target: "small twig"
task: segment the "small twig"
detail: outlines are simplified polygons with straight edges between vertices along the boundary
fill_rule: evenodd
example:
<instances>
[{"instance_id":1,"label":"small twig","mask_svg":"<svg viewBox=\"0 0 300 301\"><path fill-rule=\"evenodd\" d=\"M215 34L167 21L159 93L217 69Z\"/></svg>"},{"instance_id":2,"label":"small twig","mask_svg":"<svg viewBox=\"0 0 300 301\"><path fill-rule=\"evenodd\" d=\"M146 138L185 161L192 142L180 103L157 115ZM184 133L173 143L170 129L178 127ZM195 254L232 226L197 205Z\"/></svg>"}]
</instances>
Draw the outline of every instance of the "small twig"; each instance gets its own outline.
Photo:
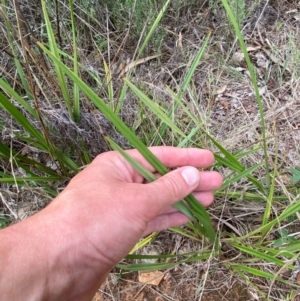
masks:
<instances>
[{"instance_id":1,"label":"small twig","mask_svg":"<svg viewBox=\"0 0 300 301\"><path fill-rule=\"evenodd\" d=\"M145 58L139 59L135 61L131 62L125 66L123 70L120 73L119 78L121 78L129 71L134 67L146 62L153 59L158 57L162 55L160 54L156 54L158 55L149 56Z\"/></svg>"},{"instance_id":2,"label":"small twig","mask_svg":"<svg viewBox=\"0 0 300 301\"><path fill-rule=\"evenodd\" d=\"M0 191L0 196L3 203L7 208L13 216L15 220L18 220L18 216L17 215L10 207L7 203L1 192Z\"/></svg>"}]
</instances>

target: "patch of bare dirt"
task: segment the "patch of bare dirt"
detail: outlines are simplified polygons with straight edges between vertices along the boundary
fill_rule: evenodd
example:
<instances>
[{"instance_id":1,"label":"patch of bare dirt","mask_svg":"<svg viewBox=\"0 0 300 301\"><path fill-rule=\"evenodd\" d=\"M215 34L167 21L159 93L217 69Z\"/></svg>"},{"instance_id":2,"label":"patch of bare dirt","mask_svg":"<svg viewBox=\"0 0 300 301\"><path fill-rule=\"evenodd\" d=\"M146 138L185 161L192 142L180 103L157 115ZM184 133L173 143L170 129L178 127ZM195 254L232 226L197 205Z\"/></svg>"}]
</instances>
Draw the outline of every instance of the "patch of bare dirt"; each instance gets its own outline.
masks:
<instances>
[{"instance_id":1,"label":"patch of bare dirt","mask_svg":"<svg viewBox=\"0 0 300 301\"><path fill-rule=\"evenodd\" d=\"M130 301L137 300L141 301L152 300L158 301L169 300L180 300L193 301L197 300L208 301L214 301L218 300L223 301L238 301L253 300L250 295L246 286L237 282L233 279L229 280L221 277L219 280L213 281L207 281L203 289L199 289L201 285L196 283L196 279L188 279L183 281L186 275L174 271L170 271L165 273L164 279L159 286L147 285L138 282L138 273L133 273L129 274L116 281L111 279L112 275L97 293L93 301L108 301L115 300Z\"/></svg>"}]
</instances>

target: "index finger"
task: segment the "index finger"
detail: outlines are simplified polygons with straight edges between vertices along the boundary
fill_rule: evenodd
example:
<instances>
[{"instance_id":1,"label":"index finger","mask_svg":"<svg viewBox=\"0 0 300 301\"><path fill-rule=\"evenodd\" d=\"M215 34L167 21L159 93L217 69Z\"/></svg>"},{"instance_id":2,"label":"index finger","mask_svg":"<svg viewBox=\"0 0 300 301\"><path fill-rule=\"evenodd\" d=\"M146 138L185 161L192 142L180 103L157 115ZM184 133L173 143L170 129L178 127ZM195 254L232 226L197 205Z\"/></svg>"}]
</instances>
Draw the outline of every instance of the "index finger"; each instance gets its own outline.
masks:
<instances>
[{"instance_id":1,"label":"index finger","mask_svg":"<svg viewBox=\"0 0 300 301\"><path fill-rule=\"evenodd\" d=\"M197 168L206 168L210 166L214 163L214 156L212 152L208 150L195 148L182 148L166 146L158 146L156 147L150 147L149 149L166 167L171 168L186 166L193 166ZM136 149L132 149L127 151L127 152L150 171L154 172L155 170L150 164Z\"/></svg>"}]
</instances>

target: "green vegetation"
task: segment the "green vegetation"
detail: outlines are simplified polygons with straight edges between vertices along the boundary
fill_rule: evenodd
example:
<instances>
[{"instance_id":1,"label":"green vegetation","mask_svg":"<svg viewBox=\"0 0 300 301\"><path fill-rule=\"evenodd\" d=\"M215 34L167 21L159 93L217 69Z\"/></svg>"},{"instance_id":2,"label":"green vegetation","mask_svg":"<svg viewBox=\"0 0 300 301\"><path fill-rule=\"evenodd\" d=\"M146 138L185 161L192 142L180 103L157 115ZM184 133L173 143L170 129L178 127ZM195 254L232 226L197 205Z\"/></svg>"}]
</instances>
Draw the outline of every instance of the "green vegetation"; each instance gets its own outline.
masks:
<instances>
[{"instance_id":1,"label":"green vegetation","mask_svg":"<svg viewBox=\"0 0 300 301\"><path fill-rule=\"evenodd\" d=\"M10 217L5 216L4 211L0 211L0 229L6 227L11 221Z\"/></svg>"},{"instance_id":2,"label":"green vegetation","mask_svg":"<svg viewBox=\"0 0 300 301\"><path fill-rule=\"evenodd\" d=\"M229 275L233 275L264 300L275 300L282 287L296 291L300 285L292 277L300 249L298 230L300 205L299 192L298 148L300 139L295 129L299 125L296 113L297 104L288 95L297 95L298 68L297 35L290 31L278 40L272 39L273 46L268 48L259 41L251 44L241 28L258 1L252 1L249 8L243 0L204 1L200 6L196 1L123 0L102 2L87 0L65 2L64 5L43 0L34 4L19 0L13 6L9 1L1 0L0 21L5 33L0 39L0 46L4 54L0 62L0 167L2 198L13 200L13 194L20 198L28 192L45 201L55 196L68 180L100 152L112 149L118 150L149 182L156 178L126 154L123 149L135 147L162 176L169 171L146 147L152 145L172 145L182 147L212 148L217 162L212 168L224 174L224 184L216 193L216 204L206 211L191 195L175 206L192 219L185 227L177 227L169 230L174 237L178 235L194 247L182 252L173 251L172 240L165 242L164 254L150 255L144 254L145 246L160 240L160 235L152 235L144 239L119 266L120 270L135 271L166 269L205 261L208 266L221 267ZM10 217L6 207L0 205L0 228L5 227L15 216ZM199 285L199 294L204 294L207 279L213 278L209 269ZM273 31L285 29L285 20L280 20L281 27L272 27ZM11 211L16 209L18 201L10 201ZM157 263L144 263L144 259L155 259ZM262 289L261 280L270 290Z\"/></svg>"}]
</instances>

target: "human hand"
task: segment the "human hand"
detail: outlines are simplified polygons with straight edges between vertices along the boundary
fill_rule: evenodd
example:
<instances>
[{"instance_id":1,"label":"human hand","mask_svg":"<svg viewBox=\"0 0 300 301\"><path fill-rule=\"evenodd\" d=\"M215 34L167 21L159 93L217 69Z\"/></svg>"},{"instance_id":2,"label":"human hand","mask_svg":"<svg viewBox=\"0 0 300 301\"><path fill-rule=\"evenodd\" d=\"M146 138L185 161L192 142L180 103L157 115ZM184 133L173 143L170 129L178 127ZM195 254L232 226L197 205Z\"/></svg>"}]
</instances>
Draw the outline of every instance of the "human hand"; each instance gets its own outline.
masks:
<instances>
[{"instance_id":1,"label":"human hand","mask_svg":"<svg viewBox=\"0 0 300 301\"><path fill-rule=\"evenodd\" d=\"M73 229L77 233L85 231L84 240L95 246L95 252L108 260L112 266L124 257L141 237L155 231L186 223L189 219L171 206L192 192L195 197L205 206L210 205L213 200L212 190L219 188L222 183L222 178L219 173L212 171L205 171L199 172L196 168L205 168L210 166L214 160L213 154L209 150L191 149L183 149L171 147L154 147L150 150L169 168L179 168L171 172L152 183L145 184L144 180L118 152L109 152L99 155L88 167L75 177L71 181L63 193L52 204L71 208L74 215L74 222ZM134 149L127 152L152 172L155 172L152 166Z\"/></svg>"},{"instance_id":2,"label":"human hand","mask_svg":"<svg viewBox=\"0 0 300 301\"><path fill-rule=\"evenodd\" d=\"M222 183L222 178L219 173L212 171L199 171L195 168L205 168L211 165L215 159L210 151L190 148L186 149L170 147L154 147L150 149L167 167L172 169L177 168L166 175L151 183L145 183L143 179L118 152L109 152L101 154L86 168L72 179L64 191L47 207L39 213L25 221L23 225L23 231L28 232L32 229L39 229L36 235L31 234L39 244L36 249L39 254L50 248L43 258L52 267L60 271L59 283L51 286L59 285L62 292L59 298L66 300L66 290L73 292L67 294L69 300L83 300L86 296L90 297L104 279L105 275L127 254L141 237L151 232L186 223L189 219L171 206L191 193L205 206L210 205L213 200L212 190L219 188ZM152 172L155 172L146 160L134 149L127 152Z\"/></svg>"}]
</instances>

